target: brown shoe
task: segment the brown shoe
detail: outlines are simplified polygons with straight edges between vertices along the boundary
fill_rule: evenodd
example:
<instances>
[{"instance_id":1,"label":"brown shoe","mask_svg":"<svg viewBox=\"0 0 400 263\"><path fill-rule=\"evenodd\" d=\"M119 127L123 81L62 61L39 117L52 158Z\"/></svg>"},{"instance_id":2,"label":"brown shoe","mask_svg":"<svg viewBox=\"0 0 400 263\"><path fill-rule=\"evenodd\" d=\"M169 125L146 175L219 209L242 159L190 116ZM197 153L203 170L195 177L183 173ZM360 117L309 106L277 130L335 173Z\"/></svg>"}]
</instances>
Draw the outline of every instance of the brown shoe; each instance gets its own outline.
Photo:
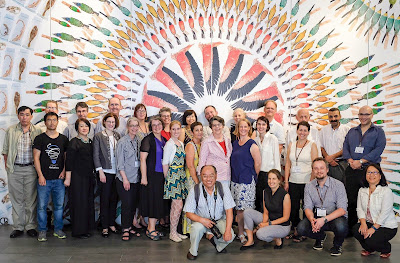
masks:
<instances>
[{"instance_id":1,"label":"brown shoe","mask_svg":"<svg viewBox=\"0 0 400 263\"><path fill-rule=\"evenodd\" d=\"M193 256L189 251L187 254L187 259L190 260L196 260L197 256Z\"/></svg>"}]
</instances>

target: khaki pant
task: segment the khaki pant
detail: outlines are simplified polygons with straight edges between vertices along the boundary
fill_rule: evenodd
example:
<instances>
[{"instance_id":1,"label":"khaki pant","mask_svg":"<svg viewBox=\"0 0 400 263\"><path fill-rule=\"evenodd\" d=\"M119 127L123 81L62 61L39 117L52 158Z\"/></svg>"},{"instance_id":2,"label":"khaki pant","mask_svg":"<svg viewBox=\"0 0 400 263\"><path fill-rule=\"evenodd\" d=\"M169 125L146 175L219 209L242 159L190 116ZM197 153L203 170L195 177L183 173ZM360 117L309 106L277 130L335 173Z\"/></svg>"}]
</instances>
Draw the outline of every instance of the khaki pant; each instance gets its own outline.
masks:
<instances>
[{"instance_id":1,"label":"khaki pant","mask_svg":"<svg viewBox=\"0 0 400 263\"><path fill-rule=\"evenodd\" d=\"M8 173L8 186L10 198L12 206L13 229L23 231L24 229L28 230L37 228L37 218L36 214L37 210L37 174L33 165L23 167L15 165L13 173Z\"/></svg>"}]
</instances>

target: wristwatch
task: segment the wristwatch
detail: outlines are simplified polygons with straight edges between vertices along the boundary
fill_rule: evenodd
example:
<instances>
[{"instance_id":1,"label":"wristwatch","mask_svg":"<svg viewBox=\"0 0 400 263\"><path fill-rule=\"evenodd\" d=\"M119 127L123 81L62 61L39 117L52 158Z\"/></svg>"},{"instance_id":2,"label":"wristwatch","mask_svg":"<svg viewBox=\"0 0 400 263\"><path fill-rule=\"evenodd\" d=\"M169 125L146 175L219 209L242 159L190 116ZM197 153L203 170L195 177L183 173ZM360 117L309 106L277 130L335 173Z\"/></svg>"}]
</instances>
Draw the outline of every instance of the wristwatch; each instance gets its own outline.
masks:
<instances>
[{"instance_id":1,"label":"wristwatch","mask_svg":"<svg viewBox=\"0 0 400 263\"><path fill-rule=\"evenodd\" d=\"M325 225L328 221L326 217L324 217L324 223Z\"/></svg>"},{"instance_id":2,"label":"wristwatch","mask_svg":"<svg viewBox=\"0 0 400 263\"><path fill-rule=\"evenodd\" d=\"M359 160L360 164L364 164L363 163L362 159Z\"/></svg>"}]
</instances>

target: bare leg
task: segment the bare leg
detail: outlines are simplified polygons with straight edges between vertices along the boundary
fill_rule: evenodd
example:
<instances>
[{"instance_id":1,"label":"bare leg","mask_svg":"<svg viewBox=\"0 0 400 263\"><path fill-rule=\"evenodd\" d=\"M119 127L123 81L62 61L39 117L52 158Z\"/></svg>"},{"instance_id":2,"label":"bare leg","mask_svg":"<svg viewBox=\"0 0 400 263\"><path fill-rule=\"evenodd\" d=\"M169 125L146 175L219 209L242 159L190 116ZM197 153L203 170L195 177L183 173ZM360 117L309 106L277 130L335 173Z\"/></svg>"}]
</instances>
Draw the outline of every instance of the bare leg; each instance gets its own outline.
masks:
<instances>
[{"instance_id":1,"label":"bare leg","mask_svg":"<svg viewBox=\"0 0 400 263\"><path fill-rule=\"evenodd\" d=\"M242 246L250 246L254 244L253 230L250 230L246 229L245 232L246 230L247 238L247 242Z\"/></svg>"}]
</instances>

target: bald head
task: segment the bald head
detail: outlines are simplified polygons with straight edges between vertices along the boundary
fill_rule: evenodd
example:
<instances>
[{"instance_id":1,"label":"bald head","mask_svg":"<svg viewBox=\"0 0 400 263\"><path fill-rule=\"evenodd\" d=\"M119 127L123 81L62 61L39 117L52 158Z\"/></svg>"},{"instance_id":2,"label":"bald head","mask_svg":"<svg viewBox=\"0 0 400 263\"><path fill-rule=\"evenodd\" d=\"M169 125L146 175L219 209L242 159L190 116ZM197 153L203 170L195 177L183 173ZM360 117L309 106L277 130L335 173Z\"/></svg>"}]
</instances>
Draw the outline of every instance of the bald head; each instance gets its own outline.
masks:
<instances>
[{"instance_id":1,"label":"bald head","mask_svg":"<svg viewBox=\"0 0 400 263\"><path fill-rule=\"evenodd\" d=\"M361 126L368 126L371 124L373 116L373 111L371 107L366 105L362 107L361 107L359 111L359 118Z\"/></svg>"},{"instance_id":2,"label":"bald head","mask_svg":"<svg viewBox=\"0 0 400 263\"><path fill-rule=\"evenodd\" d=\"M304 121L309 122L310 118L310 115L308 110L306 109L299 109L296 115L296 118L298 122Z\"/></svg>"}]
</instances>

